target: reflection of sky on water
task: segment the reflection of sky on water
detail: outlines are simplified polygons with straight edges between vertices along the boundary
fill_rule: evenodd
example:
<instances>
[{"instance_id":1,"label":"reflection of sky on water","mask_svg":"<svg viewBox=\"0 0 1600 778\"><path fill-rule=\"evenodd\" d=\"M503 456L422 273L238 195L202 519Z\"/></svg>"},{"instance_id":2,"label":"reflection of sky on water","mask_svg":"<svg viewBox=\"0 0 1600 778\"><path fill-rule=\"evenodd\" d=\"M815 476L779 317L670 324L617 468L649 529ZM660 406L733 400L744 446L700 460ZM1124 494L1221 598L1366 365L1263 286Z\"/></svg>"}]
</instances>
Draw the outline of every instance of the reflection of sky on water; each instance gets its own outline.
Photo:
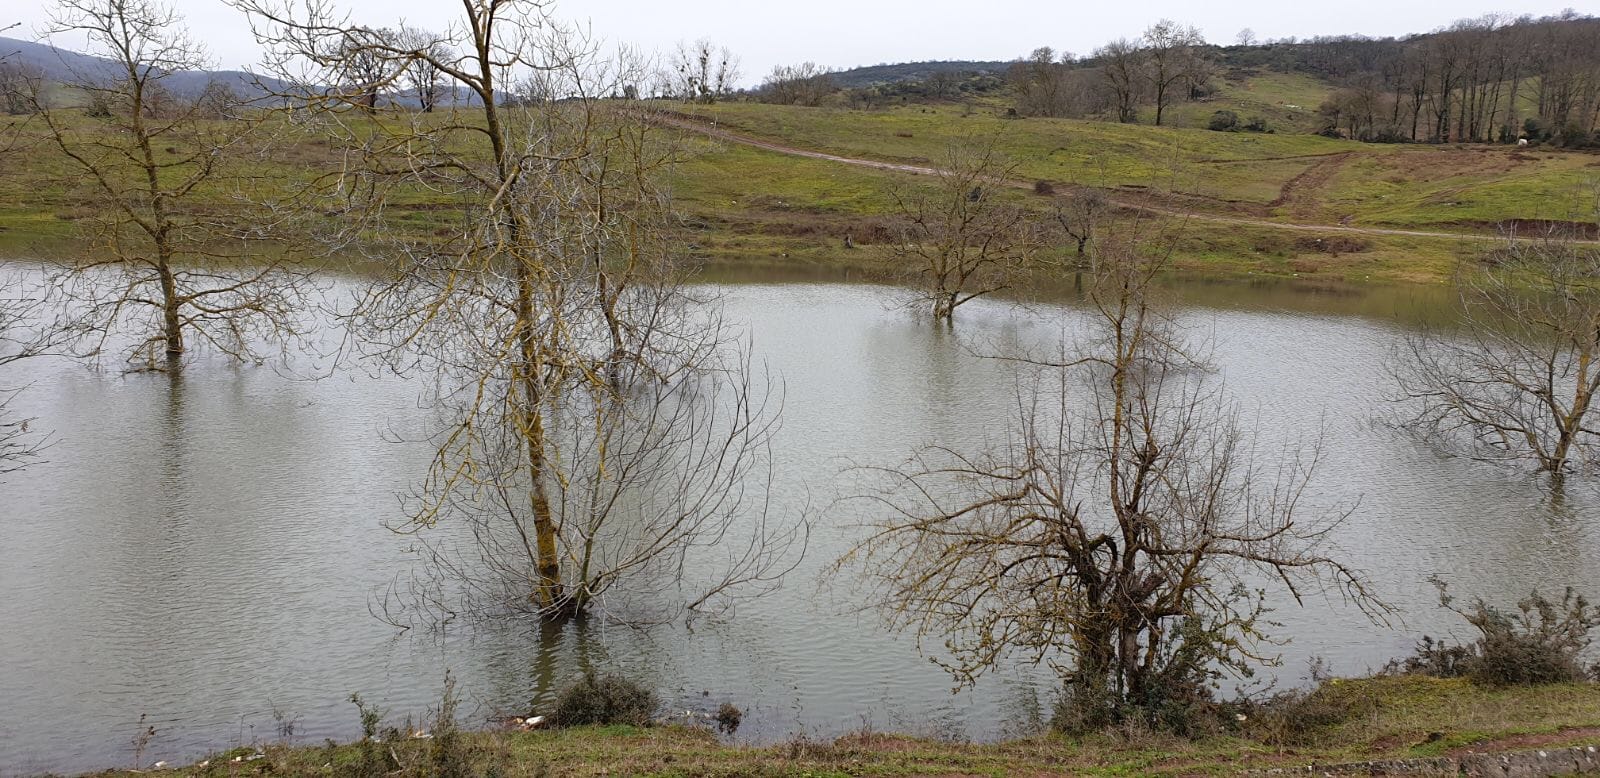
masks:
<instances>
[{"instance_id":1,"label":"reflection of sky on water","mask_svg":"<svg viewBox=\"0 0 1600 778\"><path fill-rule=\"evenodd\" d=\"M961 344L1047 344L1073 326L1068 311L1044 305L1021 317L1007 302L981 302L964 309L954 336L885 304L882 288L831 284L726 286L729 320L747 323L756 354L782 382L785 401L774 496L780 506L812 505L818 516L810 555L779 593L738 607L725 621L645 634L599 623L555 629L516 625L441 642L400 636L368 613L373 596L404 570L408 540L382 528L399 514L398 496L426 467L426 448L385 441L420 428L417 385L351 370L317 382L289 380L272 371L198 363L178 384L158 375L119 376L56 363L28 362L29 388L18 408L58 434L49 461L0 485L0 700L0 769L72 771L124 763L137 716L145 712L160 731L150 753L173 760L276 734L272 710L296 717L302 743L356 733L352 690L399 715L424 716L448 666L457 674L471 724L544 698L586 662L654 682L673 707L710 709L727 699L749 708L743 738L766 739L801 732L822 736L861 726L976 737L1002 736L1030 693L1028 672L1012 669L954 698L947 677L915 654L911 639L885 635L845 581L817 584L820 573L854 539L863 505L837 501L847 463L892 463L928 441L969 448L1003 434L1015 407L1015 385L1007 368L969 355ZM1428 575L1447 576L1461 593L1510 602L1533 587L1597 581L1594 494L1580 489L1554 509L1532 477L1437 455L1371 424L1384 387L1377 366L1405 322L1431 319L1438 297L1385 289L1363 296L1310 287L1204 285L1191 287L1185 321L1213 341L1213 362L1265 454L1322 432L1326 445L1308 507L1356 509L1335 540L1404 614L1401 629L1381 630L1336 603L1312 598L1304 609L1280 604L1286 681L1301 676L1308 656L1326 656L1340 672L1361 672L1407 650L1419 635L1460 629L1435 607Z\"/></svg>"}]
</instances>

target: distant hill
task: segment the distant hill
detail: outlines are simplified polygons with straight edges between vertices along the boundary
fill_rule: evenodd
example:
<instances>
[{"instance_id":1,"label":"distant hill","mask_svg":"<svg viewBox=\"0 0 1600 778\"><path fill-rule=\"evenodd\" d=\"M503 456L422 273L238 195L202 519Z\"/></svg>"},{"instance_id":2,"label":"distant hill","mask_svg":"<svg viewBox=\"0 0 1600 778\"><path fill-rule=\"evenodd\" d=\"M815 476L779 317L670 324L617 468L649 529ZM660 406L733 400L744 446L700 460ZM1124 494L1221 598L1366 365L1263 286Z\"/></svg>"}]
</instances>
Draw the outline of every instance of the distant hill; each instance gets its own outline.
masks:
<instances>
[{"instance_id":1,"label":"distant hill","mask_svg":"<svg viewBox=\"0 0 1600 778\"><path fill-rule=\"evenodd\" d=\"M1003 75L1013 63L1006 61L955 61L934 61L876 65L854 68L833 73L833 81L841 87L847 89L914 81L922 81L937 72L951 71L961 73L975 73L995 75Z\"/></svg>"},{"instance_id":2,"label":"distant hill","mask_svg":"<svg viewBox=\"0 0 1600 778\"><path fill-rule=\"evenodd\" d=\"M119 75L119 67L112 61L26 40L0 37L0 54L6 61L36 72L48 81L62 82L83 79L110 79ZM209 84L216 82L228 87L240 96L254 96L262 94L255 75L235 70L215 71L176 71L162 80L166 87L182 97L198 96ZM283 84L274 79L263 79L269 88L278 88Z\"/></svg>"}]
</instances>

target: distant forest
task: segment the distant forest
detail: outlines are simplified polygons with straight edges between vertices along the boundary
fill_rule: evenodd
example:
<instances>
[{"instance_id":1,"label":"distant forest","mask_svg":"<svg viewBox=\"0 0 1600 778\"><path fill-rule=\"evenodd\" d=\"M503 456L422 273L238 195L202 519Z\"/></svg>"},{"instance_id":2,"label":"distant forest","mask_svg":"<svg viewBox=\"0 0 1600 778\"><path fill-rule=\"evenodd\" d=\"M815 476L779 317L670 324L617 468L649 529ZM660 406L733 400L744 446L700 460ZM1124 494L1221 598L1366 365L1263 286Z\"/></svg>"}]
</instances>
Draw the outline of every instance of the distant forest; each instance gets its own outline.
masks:
<instances>
[{"instance_id":1,"label":"distant forest","mask_svg":"<svg viewBox=\"0 0 1600 778\"><path fill-rule=\"evenodd\" d=\"M1534 142L1576 147L1600 147L1600 19L1568 13L1554 18L1490 16L1460 21L1440 31L1401 38L1347 36L1256 42L1247 30L1233 46L1207 44L1194 28L1167 21L1158 22L1137 38L1113 40L1083 58L1042 47L1013 62L937 62L883 65L834 73L810 64L776 68L747 98L768 102L805 105L838 104L865 109L898 102L1004 98L1019 116L1090 118L1163 124L1170 105L1211 97L1220 78L1241 78L1264 71L1305 74L1329 83L1330 95L1318 108L1322 133L1372 142Z\"/></svg>"},{"instance_id":2,"label":"distant forest","mask_svg":"<svg viewBox=\"0 0 1600 778\"><path fill-rule=\"evenodd\" d=\"M874 109L893 104L939 102L998 105L1019 117L1093 118L1128 123L1168 124L1172 105L1216 98L1222 86L1268 72L1300 74L1322 81L1327 93L1308 95L1317 124L1297 128L1368 142L1523 142L1600 149L1600 18L1568 12L1556 17L1493 15L1458 22L1435 32L1399 38L1321 37L1259 42L1246 30L1231 46L1208 43L1194 27L1162 19L1136 37L1114 39L1083 57L1043 46L1013 61L939 61L876 65L835 72L812 63L775 67L757 88L739 91L737 57L704 41L681 47L652 85L638 84L633 91L687 100L743 99L778 104ZM27 113L30 83L115 74L110 62L37 43L0 38L0 112ZM435 74L408 67L398 75L350 73L350 80L372 82L369 99L424 108L472 100L470 96L442 89ZM184 98L214 92L221 103L258 95L261 87L246 73L194 71L172 74L165 86ZM1270 131L1265 119L1238 116L1220 99L1212 130ZM366 30L401 42L420 30Z\"/></svg>"}]
</instances>

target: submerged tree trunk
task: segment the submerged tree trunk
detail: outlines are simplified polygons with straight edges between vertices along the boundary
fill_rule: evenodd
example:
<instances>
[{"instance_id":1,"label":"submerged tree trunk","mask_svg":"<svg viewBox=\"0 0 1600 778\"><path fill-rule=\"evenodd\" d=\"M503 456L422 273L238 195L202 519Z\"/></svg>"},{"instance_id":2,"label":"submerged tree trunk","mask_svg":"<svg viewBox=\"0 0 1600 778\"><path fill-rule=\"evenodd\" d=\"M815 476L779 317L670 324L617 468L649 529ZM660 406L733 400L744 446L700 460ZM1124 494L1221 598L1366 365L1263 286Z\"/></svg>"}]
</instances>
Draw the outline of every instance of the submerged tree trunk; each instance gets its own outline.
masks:
<instances>
[{"instance_id":1,"label":"submerged tree trunk","mask_svg":"<svg viewBox=\"0 0 1600 778\"><path fill-rule=\"evenodd\" d=\"M530 268L522 267L519 271L517 312L518 342L522 365L519 431L526 451L529 482L529 498L535 531L535 555L538 583L534 596L536 604L544 610L561 607L563 596L556 521L552 513L547 484L542 375L543 370L533 301L536 281Z\"/></svg>"},{"instance_id":2,"label":"submerged tree trunk","mask_svg":"<svg viewBox=\"0 0 1600 778\"><path fill-rule=\"evenodd\" d=\"M158 266L158 270L163 298L163 325L165 352L170 366L176 366L184 351L182 327L180 313L180 304L173 271L166 261L161 261Z\"/></svg>"}]
</instances>

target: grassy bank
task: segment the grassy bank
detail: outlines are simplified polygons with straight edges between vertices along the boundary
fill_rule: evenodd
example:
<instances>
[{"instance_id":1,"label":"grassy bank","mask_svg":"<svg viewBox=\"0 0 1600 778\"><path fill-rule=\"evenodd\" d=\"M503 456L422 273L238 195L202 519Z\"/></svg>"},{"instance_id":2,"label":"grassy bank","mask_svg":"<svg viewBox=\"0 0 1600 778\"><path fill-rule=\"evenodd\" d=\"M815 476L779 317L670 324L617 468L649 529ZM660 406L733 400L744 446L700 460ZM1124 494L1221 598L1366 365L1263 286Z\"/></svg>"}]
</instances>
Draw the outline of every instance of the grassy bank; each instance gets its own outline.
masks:
<instances>
[{"instance_id":1,"label":"grassy bank","mask_svg":"<svg viewBox=\"0 0 1600 778\"><path fill-rule=\"evenodd\" d=\"M674 195L687 220L686 238L695 254L717 263L812 264L892 271L884 244L890 237L894 190L928 186L926 177L867 169L744 146L693 139L693 155L679 167L673 180ZM1434 283L1448 279L1457 262L1482 249L1486 240L1396 236L1350 236L1334 232L1294 231L1194 219L1179 229L1174 266L1193 273L1300 275L1359 282L1371 280ZM1041 211L1050 208L1049 200L1018 191L1010 196ZM1068 259L1064 247L1046 259ZM847 235L857 248L845 248Z\"/></svg>"},{"instance_id":2,"label":"grassy bank","mask_svg":"<svg viewBox=\"0 0 1600 778\"><path fill-rule=\"evenodd\" d=\"M1303 134L1255 134L1058 119L1015 119L956 106L906 106L874 112L730 103L684 109L731 131L799 147L893 162L935 164L952 142L988 137L1018 165L1019 176L1131 192L1162 190L1185 196L1184 204L1202 212L1243 215L1287 223L1328 224L1481 233L1502 222L1537 220L1595 223L1595 183L1600 180L1600 154L1502 146L1367 144Z\"/></svg>"},{"instance_id":3,"label":"grassy bank","mask_svg":"<svg viewBox=\"0 0 1600 778\"><path fill-rule=\"evenodd\" d=\"M877 112L735 103L703 107L675 106L738 132L788 145L888 161L935 164L953 140L993 136L1028 178L1101 187L1128 199L1154 198L1195 213L1254 220L1253 224L1193 220L1180 232L1174 265L1192 273L1301 275L1352 281L1440 282L1496 233L1495 225L1514 220L1592 220L1600 156L1491 147L1373 146L1306 135L1230 133L1064 120L1007 120L988 107L973 113L956 105L906 106ZM863 168L683 134L684 159L669 178L676 206L684 218L681 237L690 254L717 264L826 265L889 272L896 190L926 188L929 177ZM93 249L81 237L100 209L36 124L23 124L20 147L0 169L0 256L45 256ZM251 165L248 197L222 186L195 199L196 214L249 221L249 199L277 200L338 163L338 155L319 137L269 132L277 137L270 153ZM391 202L392 225L421 239L445 233L459 217L460 204L420 190ZM1477 238L1341 234L1275 228L1271 222L1440 230ZM1275 82L1260 86L1262 102L1284 102L1299 93ZM1018 192L1012 195L1042 211L1050 207L1049 199ZM78 117L80 132L96 132L95 120Z\"/></svg>"},{"instance_id":4,"label":"grassy bank","mask_svg":"<svg viewBox=\"0 0 1600 778\"><path fill-rule=\"evenodd\" d=\"M1262 708L1230 730L1192 741L1143 732L1114 732L1079 738L1045 735L995 744L952 743L863 730L834 740L798 739L762 747L730 744L709 731L676 726L583 728L535 732L477 732L377 744L247 747L219 754L199 765L143 773L202 776L277 775L360 775L367 766L382 765L378 774L417 776L448 774L516 776L557 775L1025 775L1076 774L1129 775L1234 774L1250 770L1336 764L1377 759L1431 757L1475 751L1506 751L1600 743L1600 684L1492 689L1460 679L1386 677L1329 683L1296 705ZM132 771L108 771L105 776L132 776Z\"/></svg>"}]
</instances>

